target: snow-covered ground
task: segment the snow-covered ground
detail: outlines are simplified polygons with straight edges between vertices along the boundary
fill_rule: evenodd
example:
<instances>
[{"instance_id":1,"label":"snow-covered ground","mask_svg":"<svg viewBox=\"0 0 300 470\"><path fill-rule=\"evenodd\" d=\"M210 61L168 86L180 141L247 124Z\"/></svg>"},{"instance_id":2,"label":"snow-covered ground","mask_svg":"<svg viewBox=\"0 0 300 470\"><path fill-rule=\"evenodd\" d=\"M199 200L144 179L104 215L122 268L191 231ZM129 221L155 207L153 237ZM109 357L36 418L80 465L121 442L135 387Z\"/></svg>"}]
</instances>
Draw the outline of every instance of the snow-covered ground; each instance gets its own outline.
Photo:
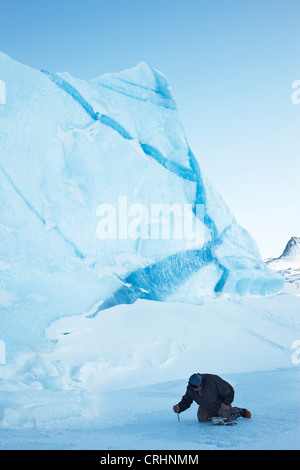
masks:
<instances>
[{"instance_id":1,"label":"snow-covered ground","mask_svg":"<svg viewBox=\"0 0 300 470\"><path fill-rule=\"evenodd\" d=\"M99 416L88 419L79 426L56 426L52 423L41 427L31 427L27 429L0 429L0 449L57 449L133 450L195 450L234 449L238 450L253 449L300 449L300 372L299 367L294 367L269 371L222 375L236 387L236 403L250 408L253 416L250 420L239 418L237 427L223 427L213 426L209 423L199 423L196 417L197 405L193 404L190 409L181 414L179 423L172 407L184 393L186 386L186 380L172 381L149 386L111 392L101 393L97 396L98 406L103 408ZM28 407L39 408L39 412L47 413L49 420L51 412L48 395L40 391L32 395ZM52 406L63 409L65 404L68 408L72 399L74 408L80 408L80 398L66 392L60 392ZM21 401L29 403L29 392L24 392L17 397L18 406ZM14 393L9 399L14 402Z\"/></svg>"},{"instance_id":2,"label":"snow-covered ground","mask_svg":"<svg viewBox=\"0 0 300 470\"><path fill-rule=\"evenodd\" d=\"M47 330L47 336L54 346L47 351L20 356L17 365L2 368L0 399L0 449L153 449L177 450L224 449L300 449L300 300L298 296L283 294L268 297L250 297L242 300L218 299L205 301L202 305L187 305L179 303L164 303L141 300L132 305L120 305L107 310L93 318L88 318L88 312L82 316L60 319ZM197 404L180 415L180 423L172 409L185 392L188 378L194 372L218 373L233 385L236 393L234 404L250 409L253 415L250 420L240 418L235 427L216 427L208 423L199 423L196 418Z\"/></svg>"}]
</instances>

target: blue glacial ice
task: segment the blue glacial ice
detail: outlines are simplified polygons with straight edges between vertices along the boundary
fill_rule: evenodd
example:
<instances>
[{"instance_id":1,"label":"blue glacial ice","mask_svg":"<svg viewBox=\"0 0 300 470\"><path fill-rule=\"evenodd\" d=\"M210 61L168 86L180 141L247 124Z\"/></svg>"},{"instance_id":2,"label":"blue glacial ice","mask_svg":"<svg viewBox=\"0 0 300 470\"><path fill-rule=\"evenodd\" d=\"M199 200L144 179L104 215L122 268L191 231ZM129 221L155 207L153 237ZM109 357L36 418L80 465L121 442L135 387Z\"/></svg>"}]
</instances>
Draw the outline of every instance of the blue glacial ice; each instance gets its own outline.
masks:
<instances>
[{"instance_id":1,"label":"blue glacial ice","mask_svg":"<svg viewBox=\"0 0 300 470\"><path fill-rule=\"evenodd\" d=\"M207 296L269 295L279 291L283 283L282 278L267 268L252 237L239 225L221 197L201 171L198 161L187 143L177 104L168 81L162 74L143 63L120 73L106 74L89 81L76 79L67 73L53 73L31 69L0 52L0 81L5 84L6 98L0 105L0 234L0 340L11 341L11 355L20 347L38 342L48 324L60 317L90 311L92 316L104 309L122 303L131 303L141 298L163 301L198 303ZM122 216L119 204L120 196L125 197L129 208L140 203L150 210L152 204L191 205L193 224L201 227L203 237L194 244L185 239L153 239L144 235L147 231L147 221L141 220L139 237L98 238L99 205L109 204L116 208L118 221Z\"/></svg>"}]
</instances>

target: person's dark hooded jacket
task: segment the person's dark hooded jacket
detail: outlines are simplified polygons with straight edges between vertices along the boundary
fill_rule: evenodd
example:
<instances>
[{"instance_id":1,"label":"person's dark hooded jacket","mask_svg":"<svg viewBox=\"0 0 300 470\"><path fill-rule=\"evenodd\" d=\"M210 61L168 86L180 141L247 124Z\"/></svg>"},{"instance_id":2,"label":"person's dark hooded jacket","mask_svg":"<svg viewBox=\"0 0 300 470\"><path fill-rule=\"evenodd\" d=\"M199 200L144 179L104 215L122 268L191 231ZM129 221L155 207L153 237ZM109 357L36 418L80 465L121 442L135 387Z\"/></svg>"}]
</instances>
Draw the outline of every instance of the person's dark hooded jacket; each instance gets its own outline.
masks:
<instances>
[{"instance_id":1,"label":"person's dark hooded jacket","mask_svg":"<svg viewBox=\"0 0 300 470\"><path fill-rule=\"evenodd\" d=\"M234 396L234 390L232 386L217 375L207 374L201 374L203 381L202 389L198 391L193 390L189 384L185 393L178 405L181 413L182 412L189 408L194 401L209 412L217 413L222 403L229 406L233 402Z\"/></svg>"}]
</instances>

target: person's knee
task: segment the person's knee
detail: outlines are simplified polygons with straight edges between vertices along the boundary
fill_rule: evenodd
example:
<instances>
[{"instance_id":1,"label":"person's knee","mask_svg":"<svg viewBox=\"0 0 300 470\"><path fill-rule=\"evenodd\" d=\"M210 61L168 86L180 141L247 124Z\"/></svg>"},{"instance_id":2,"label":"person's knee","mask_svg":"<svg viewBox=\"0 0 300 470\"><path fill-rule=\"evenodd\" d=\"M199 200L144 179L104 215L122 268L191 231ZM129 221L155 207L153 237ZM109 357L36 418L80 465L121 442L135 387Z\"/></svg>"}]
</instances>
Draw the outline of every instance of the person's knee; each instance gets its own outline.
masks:
<instances>
[{"instance_id":1,"label":"person's knee","mask_svg":"<svg viewBox=\"0 0 300 470\"><path fill-rule=\"evenodd\" d=\"M201 422L206 422L210 421L210 418L206 417L208 418L199 418L198 416L198 421Z\"/></svg>"},{"instance_id":2,"label":"person's knee","mask_svg":"<svg viewBox=\"0 0 300 470\"><path fill-rule=\"evenodd\" d=\"M209 421L208 411L203 408L199 407L197 414L198 421L200 422L204 422Z\"/></svg>"}]
</instances>

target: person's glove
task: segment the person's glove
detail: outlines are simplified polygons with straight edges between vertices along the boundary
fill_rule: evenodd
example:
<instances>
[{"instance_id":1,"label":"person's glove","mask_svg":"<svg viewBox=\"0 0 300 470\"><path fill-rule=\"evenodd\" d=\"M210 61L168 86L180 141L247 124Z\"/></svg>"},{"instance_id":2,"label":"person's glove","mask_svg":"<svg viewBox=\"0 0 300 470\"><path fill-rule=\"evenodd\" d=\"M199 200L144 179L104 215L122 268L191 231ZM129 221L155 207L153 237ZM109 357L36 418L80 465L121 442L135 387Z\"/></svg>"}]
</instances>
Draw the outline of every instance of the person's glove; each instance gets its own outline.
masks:
<instances>
[{"instance_id":1,"label":"person's glove","mask_svg":"<svg viewBox=\"0 0 300 470\"><path fill-rule=\"evenodd\" d=\"M178 404L177 404L173 406L173 409L175 413L180 413L180 409Z\"/></svg>"}]
</instances>

